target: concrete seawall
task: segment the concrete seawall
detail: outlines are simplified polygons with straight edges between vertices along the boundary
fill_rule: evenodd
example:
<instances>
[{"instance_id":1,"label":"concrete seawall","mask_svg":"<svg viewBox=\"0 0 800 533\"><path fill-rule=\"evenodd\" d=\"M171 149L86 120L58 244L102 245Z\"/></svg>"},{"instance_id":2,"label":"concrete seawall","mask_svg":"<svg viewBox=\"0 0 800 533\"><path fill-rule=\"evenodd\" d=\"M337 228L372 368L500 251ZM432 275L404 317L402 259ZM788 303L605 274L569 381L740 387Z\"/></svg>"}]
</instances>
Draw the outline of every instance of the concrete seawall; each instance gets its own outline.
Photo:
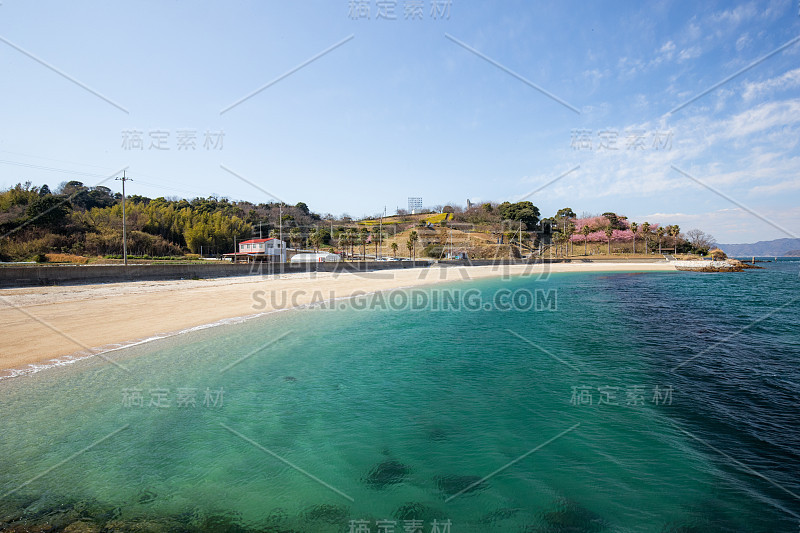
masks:
<instances>
[{"instance_id":1,"label":"concrete seawall","mask_svg":"<svg viewBox=\"0 0 800 533\"><path fill-rule=\"evenodd\" d=\"M276 263L235 264L229 263L200 263L133 265L126 266L118 265L17 265L0 266L0 288L46 285L64 285L134 281L144 281L217 278L233 276L251 276L311 272L357 272L428 267L435 263L428 260L411 261L381 261L284 264ZM491 260L467 260L445 261L435 264L443 267L520 265L530 263L524 260L495 259ZM623 258L604 260L576 259L549 259L534 261L529 264L556 263L580 263L625 262ZM636 260L636 262L665 262L661 259Z\"/></svg>"},{"instance_id":2,"label":"concrete seawall","mask_svg":"<svg viewBox=\"0 0 800 533\"><path fill-rule=\"evenodd\" d=\"M420 267L430 267L431 261L389 261L385 262L355 262L292 264L244 264L216 263L135 265L51 265L9 266L0 267L0 288L43 285L60 285L138 281L145 281L267 275L286 273L319 272L351 272Z\"/></svg>"}]
</instances>

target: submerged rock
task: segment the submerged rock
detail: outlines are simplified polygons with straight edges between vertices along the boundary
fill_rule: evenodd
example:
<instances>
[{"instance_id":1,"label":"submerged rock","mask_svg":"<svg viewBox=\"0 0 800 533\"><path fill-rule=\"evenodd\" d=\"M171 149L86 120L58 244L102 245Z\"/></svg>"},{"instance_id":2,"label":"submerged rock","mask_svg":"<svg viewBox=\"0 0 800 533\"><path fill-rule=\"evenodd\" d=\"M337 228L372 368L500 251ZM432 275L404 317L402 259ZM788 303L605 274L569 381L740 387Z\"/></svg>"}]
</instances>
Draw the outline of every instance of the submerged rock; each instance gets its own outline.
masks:
<instances>
[{"instance_id":1,"label":"submerged rock","mask_svg":"<svg viewBox=\"0 0 800 533\"><path fill-rule=\"evenodd\" d=\"M395 460L385 460L374 467L365 478L366 483L376 489L382 489L389 485L393 484L402 483L410 471L409 467Z\"/></svg>"},{"instance_id":2,"label":"submerged rock","mask_svg":"<svg viewBox=\"0 0 800 533\"><path fill-rule=\"evenodd\" d=\"M117 520L106 523L103 533L163 533L173 531L173 528L166 524L160 522L139 520L132 521Z\"/></svg>"},{"instance_id":3,"label":"submerged rock","mask_svg":"<svg viewBox=\"0 0 800 533\"><path fill-rule=\"evenodd\" d=\"M203 518L191 526L191 530L209 533L245 533L249 530L241 525L241 517L236 513L222 513L218 514L213 514L202 517Z\"/></svg>"},{"instance_id":4,"label":"submerged rock","mask_svg":"<svg viewBox=\"0 0 800 533\"><path fill-rule=\"evenodd\" d=\"M442 428L438 427L432 427L427 432L427 436L428 440L435 441L445 441L448 437L446 433Z\"/></svg>"},{"instance_id":5,"label":"submerged rock","mask_svg":"<svg viewBox=\"0 0 800 533\"><path fill-rule=\"evenodd\" d=\"M488 487L488 485L481 477L468 475L448 475L446 476L435 476L434 481L438 489L447 496L451 496L458 493L467 494L479 491Z\"/></svg>"},{"instance_id":6,"label":"submerged rock","mask_svg":"<svg viewBox=\"0 0 800 533\"><path fill-rule=\"evenodd\" d=\"M426 523L432 522L434 519L441 520L445 518L445 515L440 511L419 502L410 502L401 506L393 513L393 517L398 520L421 520Z\"/></svg>"},{"instance_id":7,"label":"submerged rock","mask_svg":"<svg viewBox=\"0 0 800 533\"><path fill-rule=\"evenodd\" d=\"M605 531L607 527L606 521L599 515L583 507L579 504L571 500L565 499L561 499L556 502L556 509L542 513L541 517L544 524L543 528L532 530L547 533L586 532L588 533Z\"/></svg>"},{"instance_id":8,"label":"submerged rock","mask_svg":"<svg viewBox=\"0 0 800 533\"><path fill-rule=\"evenodd\" d=\"M79 521L71 524L66 527L63 531L65 533L100 533L101 529L102 529L100 525L90 522L83 521Z\"/></svg>"},{"instance_id":9,"label":"submerged rock","mask_svg":"<svg viewBox=\"0 0 800 533\"><path fill-rule=\"evenodd\" d=\"M35 523L31 524L26 521L15 523L5 527L1 530L5 533L49 533L57 530L50 523Z\"/></svg>"},{"instance_id":10,"label":"submerged rock","mask_svg":"<svg viewBox=\"0 0 800 533\"><path fill-rule=\"evenodd\" d=\"M320 504L312 507L304 513L304 517L307 521L320 522L337 525L346 525L349 520L349 510L347 507L328 504Z\"/></svg>"},{"instance_id":11,"label":"submerged rock","mask_svg":"<svg viewBox=\"0 0 800 533\"><path fill-rule=\"evenodd\" d=\"M502 521L511 519L519 513L520 509L516 508L499 508L485 515L479 519L479 523L486 524L495 524Z\"/></svg>"},{"instance_id":12,"label":"submerged rock","mask_svg":"<svg viewBox=\"0 0 800 533\"><path fill-rule=\"evenodd\" d=\"M138 499L138 504L144 504L151 503L157 499L157 496L155 492L148 490L144 490L139 494Z\"/></svg>"}]
</instances>

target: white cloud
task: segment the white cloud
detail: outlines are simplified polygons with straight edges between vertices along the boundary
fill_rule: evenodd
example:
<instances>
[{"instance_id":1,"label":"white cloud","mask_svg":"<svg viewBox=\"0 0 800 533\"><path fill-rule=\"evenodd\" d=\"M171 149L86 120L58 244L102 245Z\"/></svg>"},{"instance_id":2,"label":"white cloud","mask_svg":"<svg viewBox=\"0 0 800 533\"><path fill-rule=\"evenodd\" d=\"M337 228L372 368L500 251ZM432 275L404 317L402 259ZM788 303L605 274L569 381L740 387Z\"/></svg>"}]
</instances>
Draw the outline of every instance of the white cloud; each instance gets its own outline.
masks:
<instances>
[{"instance_id":1,"label":"white cloud","mask_svg":"<svg viewBox=\"0 0 800 533\"><path fill-rule=\"evenodd\" d=\"M722 138L740 138L774 128L783 128L800 123L800 99L768 102L738 114L726 121L719 123L718 135Z\"/></svg>"},{"instance_id":2,"label":"white cloud","mask_svg":"<svg viewBox=\"0 0 800 533\"><path fill-rule=\"evenodd\" d=\"M584 78L591 80L594 84L598 82L602 79L608 76L609 72L606 70L593 69L589 70L585 70L583 73Z\"/></svg>"},{"instance_id":3,"label":"white cloud","mask_svg":"<svg viewBox=\"0 0 800 533\"><path fill-rule=\"evenodd\" d=\"M701 51L700 47L696 46L692 46L681 50L678 56L678 62L681 62L699 57L701 55Z\"/></svg>"},{"instance_id":4,"label":"white cloud","mask_svg":"<svg viewBox=\"0 0 800 533\"><path fill-rule=\"evenodd\" d=\"M779 193L781 193L800 190L800 179L792 179L768 185L762 185L754 187L749 191L755 195L759 194L772 195Z\"/></svg>"},{"instance_id":5,"label":"white cloud","mask_svg":"<svg viewBox=\"0 0 800 533\"><path fill-rule=\"evenodd\" d=\"M737 40L735 46L736 50L739 51L743 50L752 40L750 37L748 32L743 33Z\"/></svg>"},{"instance_id":6,"label":"white cloud","mask_svg":"<svg viewBox=\"0 0 800 533\"><path fill-rule=\"evenodd\" d=\"M753 18L759 14L759 11L754 3L748 3L746 4L742 4L734 8L712 14L711 19L716 22L736 27L743 22Z\"/></svg>"},{"instance_id":7,"label":"white cloud","mask_svg":"<svg viewBox=\"0 0 800 533\"><path fill-rule=\"evenodd\" d=\"M742 96L744 100L750 100L759 96L769 93L800 87L800 68L789 71L780 76L768 79L761 82L745 82L744 89Z\"/></svg>"},{"instance_id":8,"label":"white cloud","mask_svg":"<svg viewBox=\"0 0 800 533\"><path fill-rule=\"evenodd\" d=\"M661 47L660 52L665 55L670 56L671 56L672 52L676 49L676 45L672 40L668 41Z\"/></svg>"},{"instance_id":9,"label":"white cloud","mask_svg":"<svg viewBox=\"0 0 800 533\"><path fill-rule=\"evenodd\" d=\"M623 57L618 60L617 66L620 76L627 78L635 77L645 66L641 60L627 57Z\"/></svg>"}]
</instances>

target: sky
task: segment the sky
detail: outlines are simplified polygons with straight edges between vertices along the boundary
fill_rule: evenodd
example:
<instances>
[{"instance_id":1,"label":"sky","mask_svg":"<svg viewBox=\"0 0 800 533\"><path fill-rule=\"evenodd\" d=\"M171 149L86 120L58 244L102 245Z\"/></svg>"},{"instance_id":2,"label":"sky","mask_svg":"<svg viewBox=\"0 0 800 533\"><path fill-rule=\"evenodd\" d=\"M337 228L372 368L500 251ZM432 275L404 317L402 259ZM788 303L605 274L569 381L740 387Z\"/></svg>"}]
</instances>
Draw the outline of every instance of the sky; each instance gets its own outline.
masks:
<instances>
[{"instance_id":1,"label":"sky","mask_svg":"<svg viewBox=\"0 0 800 533\"><path fill-rule=\"evenodd\" d=\"M579 214L612 211L639 222L678 224L684 231L698 227L726 244L800 236L800 7L796 0L751 2L558 2L435 0L316 0L232 2L84 2L1 0L0 9L0 188L27 181L53 188L69 179L121 191L119 176L126 172L126 193L155 197L226 197L234 200L304 202L315 212L359 217L407 207L407 197L422 197L425 206L493 201L531 200L546 217L567 206Z\"/></svg>"}]
</instances>

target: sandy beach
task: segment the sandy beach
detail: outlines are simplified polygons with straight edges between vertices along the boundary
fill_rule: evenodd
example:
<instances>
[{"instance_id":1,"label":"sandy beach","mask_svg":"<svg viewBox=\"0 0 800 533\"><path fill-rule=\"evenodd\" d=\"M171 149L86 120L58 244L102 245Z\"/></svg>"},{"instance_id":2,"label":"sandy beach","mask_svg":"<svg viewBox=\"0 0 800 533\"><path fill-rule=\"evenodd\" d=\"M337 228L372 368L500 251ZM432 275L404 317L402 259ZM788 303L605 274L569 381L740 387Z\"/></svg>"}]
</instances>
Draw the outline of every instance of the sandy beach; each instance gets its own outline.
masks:
<instances>
[{"instance_id":1,"label":"sandy beach","mask_svg":"<svg viewBox=\"0 0 800 533\"><path fill-rule=\"evenodd\" d=\"M9 369L17 369L77 353L86 353L233 318L250 316L288 306L310 304L321 297L345 298L362 293L429 285L435 283L474 280L491 277L528 275L539 276L546 272L630 272L675 271L669 263L621 263L577 263L538 265L421 268L354 274L315 273L194 280L154 281L8 289L0 290L0 320L4 325L4 346L0 362L0 376L10 375ZM274 290L281 293L280 299L268 297Z\"/></svg>"}]
</instances>

